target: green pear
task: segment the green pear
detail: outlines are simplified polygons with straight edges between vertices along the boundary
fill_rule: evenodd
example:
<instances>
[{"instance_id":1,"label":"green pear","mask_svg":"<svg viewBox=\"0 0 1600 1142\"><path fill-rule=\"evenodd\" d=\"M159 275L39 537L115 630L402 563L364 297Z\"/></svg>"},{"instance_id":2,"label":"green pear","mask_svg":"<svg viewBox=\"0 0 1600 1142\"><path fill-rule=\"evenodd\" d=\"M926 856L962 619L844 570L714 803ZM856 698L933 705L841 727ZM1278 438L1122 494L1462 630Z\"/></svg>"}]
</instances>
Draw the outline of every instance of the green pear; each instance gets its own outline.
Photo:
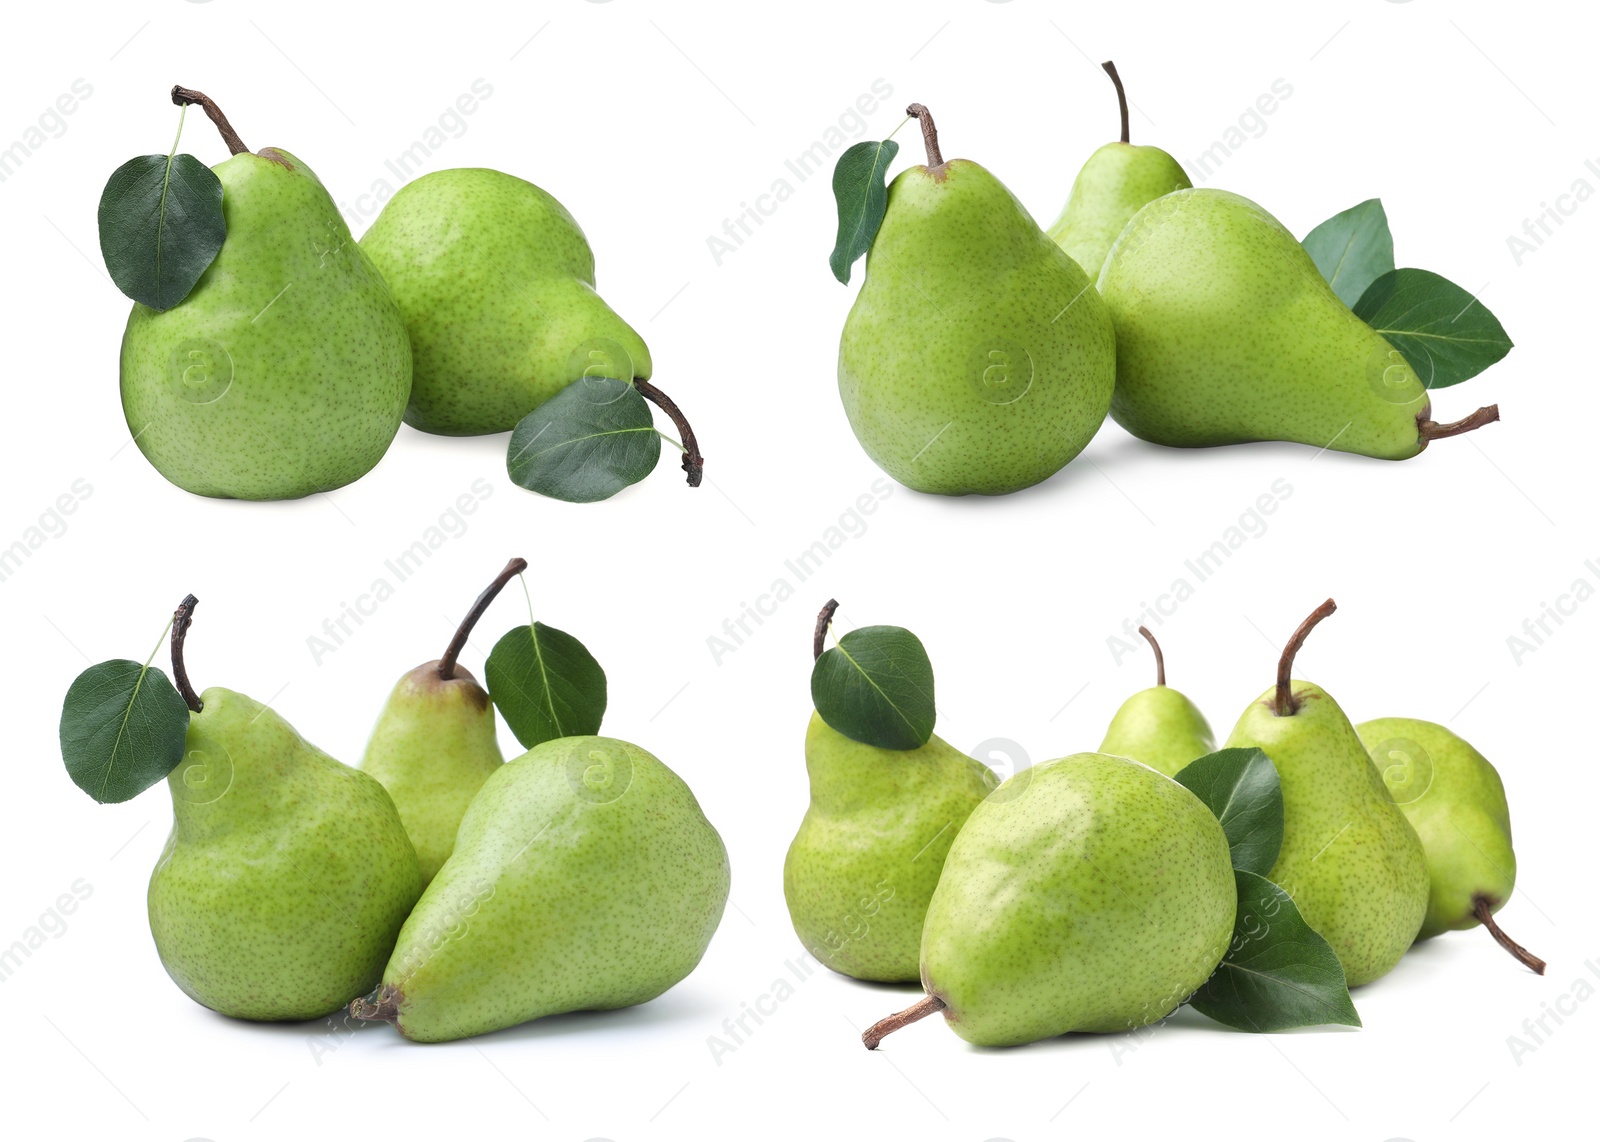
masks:
<instances>
[{"instance_id":1,"label":"green pear","mask_svg":"<svg viewBox=\"0 0 1600 1142\"><path fill-rule=\"evenodd\" d=\"M453 852L406 921L377 991L349 1006L355 1018L391 1020L409 1039L431 1042L465 1038L555 1013L622 1008L654 999L689 974L699 961L722 915L730 884L726 850L686 784L659 760L632 744L599 736L549 740L495 770L466 811Z\"/></svg>"},{"instance_id":2,"label":"green pear","mask_svg":"<svg viewBox=\"0 0 1600 1142\"><path fill-rule=\"evenodd\" d=\"M907 111L921 117L929 162L899 173L888 190L886 214L867 254L865 281L843 326L837 378L846 416L866 453L893 478L918 491L951 495L1010 493L1048 478L1081 452L1103 423L1115 378L1115 342L1105 307L1080 268L1047 237L1007 188L985 168L967 160L942 161L930 115L915 103Z\"/></svg>"},{"instance_id":3,"label":"green pear","mask_svg":"<svg viewBox=\"0 0 1600 1142\"><path fill-rule=\"evenodd\" d=\"M199 1003L226 1015L255 1021L306 1020L328 1015L373 986L421 889L416 855L387 792L371 776L341 764L300 737L275 711L241 694L215 687L205 690L188 724L184 759L168 778L174 806L174 826L151 877L148 895L149 923L162 964L181 989Z\"/></svg>"},{"instance_id":4,"label":"green pear","mask_svg":"<svg viewBox=\"0 0 1600 1142\"><path fill-rule=\"evenodd\" d=\"M860 743L834 731L814 710L806 734L805 754L811 794L809 805L784 863L784 892L795 931L807 949L828 968L859 979L893 982L914 981L919 978L919 953L925 913L951 845L968 816L998 783L991 770L934 736L915 750L891 750Z\"/></svg>"},{"instance_id":5,"label":"green pear","mask_svg":"<svg viewBox=\"0 0 1600 1142\"><path fill-rule=\"evenodd\" d=\"M360 478L378 463L398 430L413 380L405 323L383 279L352 238L330 194L303 161L276 147L252 155L226 127L232 157L213 168L222 184L227 238L184 302L161 312L135 302L121 348L121 393L126 421L140 450L167 480L195 494L253 500L290 499L333 489Z\"/></svg>"},{"instance_id":6,"label":"green pear","mask_svg":"<svg viewBox=\"0 0 1600 1142\"><path fill-rule=\"evenodd\" d=\"M1538 974L1544 974L1545 963L1504 934L1492 917L1511 898L1517 871L1504 784L1492 764L1470 744L1445 727L1413 718L1380 718L1355 727L1393 797L1418 834L1426 855L1430 881L1428 907L1417 939L1426 939L1450 930L1464 930L1483 924L1508 952Z\"/></svg>"},{"instance_id":7,"label":"green pear","mask_svg":"<svg viewBox=\"0 0 1600 1142\"><path fill-rule=\"evenodd\" d=\"M1228 841L1217 818L1193 793L1169 778L1127 758L1082 752L1014 774L976 809L957 836L928 909L921 952L924 1001L871 1027L862 1038L869 1049L904 1024L941 1009L951 1029L970 1042L985 1046L1017 1045L1074 1031L1120 1032L1164 1018L1211 976L1232 940L1237 898Z\"/></svg>"},{"instance_id":8,"label":"green pear","mask_svg":"<svg viewBox=\"0 0 1600 1142\"><path fill-rule=\"evenodd\" d=\"M1188 697L1166 685L1162 651L1152 633L1142 625L1138 631L1150 644L1155 654L1157 670L1157 685L1130 696L1114 714L1098 752L1134 759L1168 776L1174 776L1189 763L1214 751L1214 735L1204 715Z\"/></svg>"},{"instance_id":9,"label":"green pear","mask_svg":"<svg viewBox=\"0 0 1600 1142\"><path fill-rule=\"evenodd\" d=\"M1290 678L1294 657L1313 627L1336 609L1331 598L1309 616L1293 635L1280 658L1277 682L1242 714L1226 745L1259 748L1274 762L1280 781L1284 811L1282 847L1269 878L1290 894L1306 922L1333 946L1351 988L1370 982L1392 970L1415 939L1428 904L1429 878L1422 842L1390 794L1355 729L1333 698L1318 686Z\"/></svg>"},{"instance_id":10,"label":"green pear","mask_svg":"<svg viewBox=\"0 0 1600 1142\"><path fill-rule=\"evenodd\" d=\"M428 174L404 186L388 203L360 241L389 283L409 330L416 371L405 421L423 431L448 435L477 435L511 430L524 416L581 376L596 375L626 380L650 378L652 366L646 343L595 292L594 258L582 229L561 203L537 186L508 174L488 169L451 169Z\"/></svg>"},{"instance_id":11,"label":"green pear","mask_svg":"<svg viewBox=\"0 0 1600 1142\"><path fill-rule=\"evenodd\" d=\"M1293 234L1260 206L1234 193L1206 188L1175 191L1147 204L1130 221L1112 248L1098 283L1117 330L1117 377L1110 415L1131 434L1154 443L1187 448L1276 439L1395 460L1417 456L1431 440L1459 434L1499 418L1494 405L1450 425L1433 422L1428 391L1404 356L1342 303Z\"/></svg>"},{"instance_id":12,"label":"green pear","mask_svg":"<svg viewBox=\"0 0 1600 1142\"><path fill-rule=\"evenodd\" d=\"M1091 281L1097 279L1111 247L1130 219L1147 203L1173 191L1193 186L1178 160L1159 147L1130 145L1128 103L1120 78L1111 60L1101 65L1115 84L1121 115L1121 140L1105 144L1093 153L1081 168L1059 217L1046 233L1083 268Z\"/></svg>"}]
</instances>

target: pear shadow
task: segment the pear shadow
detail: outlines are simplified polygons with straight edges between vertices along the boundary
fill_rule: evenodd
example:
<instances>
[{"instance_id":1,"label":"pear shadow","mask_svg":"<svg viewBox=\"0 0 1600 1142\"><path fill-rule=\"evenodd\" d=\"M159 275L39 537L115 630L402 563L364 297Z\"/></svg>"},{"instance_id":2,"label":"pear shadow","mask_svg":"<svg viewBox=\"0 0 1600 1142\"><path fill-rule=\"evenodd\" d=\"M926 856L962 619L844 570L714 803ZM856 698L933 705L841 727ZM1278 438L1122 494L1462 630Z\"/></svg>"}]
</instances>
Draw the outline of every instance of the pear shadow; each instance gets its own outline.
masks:
<instances>
[{"instance_id":1,"label":"pear shadow","mask_svg":"<svg viewBox=\"0 0 1600 1142\"><path fill-rule=\"evenodd\" d=\"M722 1007L691 998L688 993L669 990L666 994L631 1007L605 1011L577 1011L547 1016L511 1027L444 1043L415 1044L394 1032L394 1042L404 1047L433 1048L482 1043L537 1042L554 1038L569 1038L587 1035L609 1035L621 1030L636 1031L713 1019L724 1012Z\"/></svg>"}]
</instances>

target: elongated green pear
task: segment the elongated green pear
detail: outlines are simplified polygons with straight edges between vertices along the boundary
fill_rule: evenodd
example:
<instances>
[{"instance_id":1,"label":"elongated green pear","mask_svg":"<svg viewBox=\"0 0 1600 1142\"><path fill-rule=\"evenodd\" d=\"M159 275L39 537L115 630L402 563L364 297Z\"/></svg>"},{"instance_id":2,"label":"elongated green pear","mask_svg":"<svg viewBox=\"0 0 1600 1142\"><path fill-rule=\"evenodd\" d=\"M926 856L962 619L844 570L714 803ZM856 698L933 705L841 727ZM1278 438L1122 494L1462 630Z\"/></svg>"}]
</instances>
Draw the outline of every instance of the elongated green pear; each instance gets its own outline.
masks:
<instances>
[{"instance_id":1,"label":"elongated green pear","mask_svg":"<svg viewBox=\"0 0 1600 1142\"><path fill-rule=\"evenodd\" d=\"M1460 434L1499 418L1496 406L1488 406L1455 423L1433 422L1429 393L1404 356L1341 302L1295 237L1264 209L1240 195L1204 188L1177 191L1150 202L1134 216L1115 243L1097 283L1116 325L1118 375L1110 415L1128 431L1147 441L1179 448L1279 439L1387 459L1415 457L1433 440Z\"/></svg>"},{"instance_id":2,"label":"elongated green pear","mask_svg":"<svg viewBox=\"0 0 1600 1142\"><path fill-rule=\"evenodd\" d=\"M1428 907L1418 938L1423 940L1445 932L1483 925L1512 956L1538 974L1544 974L1546 963L1510 938L1492 918L1512 895L1517 869L1506 797L1498 772L1481 753L1446 727L1418 719L1382 718L1360 724L1356 728L1397 804L1417 831L1426 854L1430 880Z\"/></svg>"},{"instance_id":3,"label":"elongated green pear","mask_svg":"<svg viewBox=\"0 0 1600 1142\"><path fill-rule=\"evenodd\" d=\"M1082 267L1092 282L1097 280L1111 246L1131 218L1147 203L1170 192L1193 186L1178 160L1159 147L1130 145L1127 96L1114 64L1108 60L1101 65L1115 85L1120 110L1121 140L1103 145L1091 155L1077 175L1061 214L1046 232Z\"/></svg>"},{"instance_id":4,"label":"elongated green pear","mask_svg":"<svg viewBox=\"0 0 1600 1142\"><path fill-rule=\"evenodd\" d=\"M942 1009L949 1027L969 1042L986 1046L1017 1045L1074 1031L1119 1032L1147 1025L1166 1016L1208 979L1229 949L1238 898L1227 839L1217 818L1193 793L1169 778L1126 758L1083 752L1013 774L976 810L956 838L929 907L922 944L922 983L928 995L911 1008L874 1025L862 1037L868 1049L905 1024Z\"/></svg>"},{"instance_id":5,"label":"elongated green pear","mask_svg":"<svg viewBox=\"0 0 1600 1142\"><path fill-rule=\"evenodd\" d=\"M1168 776L1174 776L1189 763L1214 750L1214 735L1202 712L1187 696L1166 686L1162 649L1147 627L1141 626L1138 632L1150 643L1156 659L1157 686L1136 693L1124 702L1113 717L1098 752L1136 759Z\"/></svg>"},{"instance_id":6,"label":"elongated green pear","mask_svg":"<svg viewBox=\"0 0 1600 1142\"><path fill-rule=\"evenodd\" d=\"M1115 342L1105 308L1081 269L1048 238L1007 188L985 168L966 160L943 161L931 116L919 103L907 109L921 121L929 163L902 171L888 189L887 210L867 256L865 281L842 330L838 370L839 389L847 417L864 450L892 477L915 490L949 495L1009 493L1047 479L1082 451L1104 420L1114 382Z\"/></svg>"},{"instance_id":7,"label":"elongated green pear","mask_svg":"<svg viewBox=\"0 0 1600 1142\"><path fill-rule=\"evenodd\" d=\"M1257 747L1266 753L1278 771L1284 806L1284 832L1279 857L1268 877L1292 896L1303 918L1335 949L1351 988L1372 981L1391 971L1415 939L1428 904L1429 878L1422 842L1393 799L1356 732L1336 702L1320 687L1290 678L1294 658L1312 629L1336 609L1331 598L1314 611L1293 634L1279 660L1277 682L1243 713L1226 744L1230 747Z\"/></svg>"},{"instance_id":8,"label":"elongated green pear","mask_svg":"<svg viewBox=\"0 0 1600 1142\"><path fill-rule=\"evenodd\" d=\"M560 1012L619 1008L647 1002L683 979L697 965L721 917L729 889L727 851L686 784L654 756L629 743L600 736L549 740L495 770L467 810L452 853L404 924L378 990L349 1006L355 1018L391 1020L408 1039L433 1042L465 1038Z\"/></svg>"},{"instance_id":9,"label":"elongated green pear","mask_svg":"<svg viewBox=\"0 0 1600 1142\"><path fill-rule=\"evenodd\" d=\"M505 762L496 737L496 720L489 696L472 674L456 662L476 623L508 581L527 568L526 560L515 557L477 599L441 658L425 663L404 674L390 694L370 738L360 768L380 781L393 799L418 855L424 887L430 882L453 850L461 818L483 783Z\"/></svg>"},{"instance_id":10,"label":"elongated green pear","mask_svg":"<svg viewBox=\"0 0 1600 1142\"><path fill-rule=\"evenodd\" d=\"M411 354L402 316L382 277L352 238L332 198L304 162L277 147L250 154L208 96L176 87L173 102L200 104L218 125L233 156L214 168L222 186L227 235L221 250L184 302L161 312L135 302L121 348L121 394L126 421L140 450L167 480L195 494L253 500L290 499L339 487L364 475L382 458L401 423L412 382Z\"/></svg>"}]
</instances>

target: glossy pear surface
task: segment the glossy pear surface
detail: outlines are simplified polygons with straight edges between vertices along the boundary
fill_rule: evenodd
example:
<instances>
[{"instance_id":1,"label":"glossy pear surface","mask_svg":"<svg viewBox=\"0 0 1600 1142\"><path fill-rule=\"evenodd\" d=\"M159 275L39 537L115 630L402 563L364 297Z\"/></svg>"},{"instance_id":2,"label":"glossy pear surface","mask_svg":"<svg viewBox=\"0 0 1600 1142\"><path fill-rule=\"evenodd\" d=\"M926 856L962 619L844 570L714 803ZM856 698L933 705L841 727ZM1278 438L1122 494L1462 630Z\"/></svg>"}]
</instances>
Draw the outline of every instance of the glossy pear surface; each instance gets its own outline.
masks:
<instances>
[{"instance_id":1,"label":"glossy pear surface","mask_svg":"<svg viewBox=\"0 0 1600 1142\"><path fill-rule=\"evenodd\" d=\"M651 377L652 363L644 342L595 292L594 258L576 220L553 196L523 179L489 169L451 169L428 174L407 184L390 200L360 242L389 283L409 328L416 374L404 420L422 431L451 435L473 435L509 431L528 413L584 374L629 379Z\"/></svg>"},{"instance_id":2,"label":"glossy pear surface","mask_svg":"<svg viewBox=\"0 0 1600 1142\"><path fill-rule=\"evenodd\" d=\"M1048 478L1079 453L1099 429L1110 401L1115 371L1115 342L1106 309L1081 269L1050 240L1001 182L977 163L954 159L932 168L915 165L897 176L888 190L887 212L866 259L865 281L845 323L839 354L838 385L848 420L867 454L896 480L920 492L1006 494Z\"/></svg>"},{"instance_id":3,"label":"glossy pear surface","mask_svg":"<svg viewBox=\"0 0 1600 1142\"><path fill-rule=\"evenodd\" d=\"M308 167L285 151L237 154L213 168L222 184L227 237L216 258L184 301L161 313L136 302L130 315L121 349L121 392L126 421L140 450L167 480L195 494L255 500L289 499L336 488L359 478L378 463L398 430L412 384L411 353L404 323L384 280L352 237L331 197Z\"/></svg>"},{"instance_id":4,"label":"glossy pear surface","mask_svg":"<svg viewBox=\"0 0 1600 1142\"><path fill-rule=\"evenodd\" d=\"M1113 141L1097 149L1081 168L1059 217L1046 232L1085 272L1092 282L1097 280L1111 246L1131 218L1146 204L1166 194L1193 186L1179 162L1161 148Z\"/></svg>"},{"instance_id":5,"label":"glossy pear surface","mask_svg":"<svg viewBox=\"0 0 1600 1142\"><path fill-rule=\"evenodd\" d=\"M151 877L147 901L151 930L163 965L179 987L198 1002L225 1015L254 1020L305 1020L327 1015L373 986L421 889L416 857L391 800L373 777L341 764L304 740L274 711L237 692L211 687L202 695L203 709L190 718L184 759L168 778L174 806L174 826Z\"/></svg>"},{"instance_id":6,"label":"glossy pear surface","mask_svg":"<svg viewBox=\"0 0 1600 1142\"><path fill-rule=\"evenodd\" d=\"M829 968L860 979L896 982L917 980L924 917L949 848L970 813L998 782L988 768L935 737L914 750L888 750L857 742L833 730L814 711L807 730L805 749L811 801L784 864L784 892L796 933L813 956Z\"/></svg>"},{"instance_id":7,"label":"glossy pear surface","mask_svg":"<svg viewBox=\"0 0 1600 1142\"><path fill-rule=\"evenodd\" d=\"M1105 262L1098 285L1117 327L1117 380L1110 415L1131 434L1155 443L1184 448L1277 439L1389 459L1414 457L1424 447L1418 423L1431 410L1428 394L1405 357L1340 301L1295 237L1264 209L1235 193L1203 188L1178 191L1147 204L1128 224Z\"/></svg>"},{"instance_id":8,"label":"glossy pear surface","mask_svg":"<svg viewBox=\"0 0 1600 1142\"><path fill-rule=\"evenodd\" d=\"M1133 694L1119 708L1109 725L1098 752L1129 758L1143 763L1168 776L1174 776L1189 763L1215 750L1214 735L1204 715L1192 701L1180 692L1163 684Z\"/></svg>"},{"instance_id":9,"label":"glossy pear surface","mask_svg":"<svg viewBox=\"0 0 1600 1142\"><path fill-rule=\"evenodd\" d=\"M1128 759L1087 752L1040 764L1012 776L976 809L956 838L928 911L921 952L924 990L945 1002L944 1017L960 1037L986 1047L1019 1044L1075 1031L1118 1032L1150 1024L1171 1012L1212 974L1232 939L1237 895L1227 839L1218 821L1200 800L1177 782Z\"/></svg>"}]
</instances>

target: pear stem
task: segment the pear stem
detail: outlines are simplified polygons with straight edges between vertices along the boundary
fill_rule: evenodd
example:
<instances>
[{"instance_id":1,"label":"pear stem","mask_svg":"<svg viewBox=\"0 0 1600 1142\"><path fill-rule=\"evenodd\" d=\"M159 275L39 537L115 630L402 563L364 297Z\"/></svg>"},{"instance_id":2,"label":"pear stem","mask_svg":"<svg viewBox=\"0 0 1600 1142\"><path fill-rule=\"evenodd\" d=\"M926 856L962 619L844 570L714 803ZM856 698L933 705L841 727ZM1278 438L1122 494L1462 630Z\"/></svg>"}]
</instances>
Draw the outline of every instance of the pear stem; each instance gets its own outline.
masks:
<instances>
[{"instance_id":1,"label":"pear stem","mask_svg":"<svg viewBox=\"0 0 1600 1142\"><path fill-rule=\"evenodd\" d=\"M1113 61L1102 62L1102 68L1110 77L1114 84L1119 102L1121 126L1120 143L1128 144L1130 139L1129 122L1129 108L1123 85Z\"/></svg>"},{"instance_id":2,"label":"pear stem","mask_svg":"<svg viewBox=\"0 0 1600 1142\"><path fill-rule=\"evenodd\" d=\"M1497 924L1492 917L1491 904L1488 898L1482 895L1475 895L1473 899L1474 913L1480 922L1503 948L1522 964L1540 976L1545 974L1546 962L1528 951L1508 936Z\"/></svg>"},{"instance_id":3,"label":"pear stem","mask_svg":"<svg viewBox=\"0 0 1600 1142\"><path fill-rule=\"evenodd\" d=\"M814 661L820 658L823 652L826 634L839 604L836 599L830 598L824 605L818 614L814 630L813 645L813 653Z\"/></svg>"},{"instance_id":4,"label":"pear stem","mask_svg":"<svg viewBox=\"0 0 1600 1142\"><path fill-rule=\"evenodd\" d=\"M187 674L183 653L185 636L192 622L192 614L199 601L193 594L187 594L174 613L171 637L171 661L175 683L180 694L191 711L197 713L202 711L203 703L193 687Z\"/></svg>"},{"instance_id":5,"label":"pear stem","mask_svg":"<svg viewBox=\"0 0 1600 1142\"><path fill-rule=\"evenodd\" d=\"M687 419L673 400L646 380L636 378L632 381L639 393L662 409L673 422L682 438L683 455L682 465L689 487L699 487L702 481L704 460L699 448L696 436Z\"/></svg>"},{"instance_id":6,"label":"pear stem","mask_svg":"<svg viewBox=\"0 0 1600 1142\"><path fill-rule=\"evenodd\" d=\"M1457 421L1442 424L1429 419L1418 419L1419 439L1425 444L1431 441L1460 435L1500 420L1498 408L1496 404L1480 408L1468 416Z\"/></svg>"},{"instance_id":7,"label":"pear stem","mask_svg":"<svg viewBox=\"0 0 1600 1142\"><path fill-rule=\"evenodd\" d=\"M210 97L199 91L174 85L171 91L172 102L179 107L192 104L201 106L210 120L215 124L223 140L233 155L249 151L219 107Z\"/></svg>"},{"instance_id":8,"label":"pear stem","mask_svg":"<svg viewBox=\"0 0 1600 1142\"><path fill-rule=\"evenodd\" d=\"M349 1013L353 1018L369 1021L383 1021L394 1023L398 1021L400 994L399 989L391 984L384 984L367 996L352 1000L348 1006Z\"/></svg>"},{"instance_id":9,"label":"pear stem","mask_svg":"<svg viewBox=\"0 0 1600 1142\"><path fill-rule=\"evenodd\" d=\"M917 118L923 135L929 168L942 165L943 161L939 145L935 124L930 112L925 106L919 103L911 103L906 109L906 114Z\"/></svg>"},{"instance_id":10,"label":"pear stem","mask_svg":"<svg viewBox=\"0 0 1600 1142\"><path fill-rule=\"evenodd\" d=\"M1292 695L1291 686L1291 672L1295 656L1314 627L1337 609L1334 600L1329 598L1312 612L1298 627L1285 647L1279 661L1273 709L1276 716L1292 716L1297 710L1299 705Z\"/></svg>"},{"instance_id":11,"label":"pear stem","mask_svg":"<svg viewBox=\"0 0 1600 1142\"><path fill-rule=\"evenodd\" d=\"M863 1043L868 1050L875 1050L886 1036L906 1026L941 1010L946 1006L943 1000L936 996L927 995L907 1009L876 1022L863 1033L862 1038Z\"/></svg>"},{"instance_id":12,"label":"pear stem","mask_svg":"<svg viewBox=\"0 0 1600 1142\"><path fill-rule=\"evenodd\" d=\"M496 578L479 596L457 629L446 651L439 661L438 674L441 680L448 681L454 679L458 655L464 647L473 628L492 602L511 579L520 574L528 567L527 561L520 557L513 557L506 565Z\"/></svg>"},{"instance_id":13,"label":"pear stem","mask_svg":"<svg viewBox=\"0 0 1600 1142\"><path fill-rule=\"evenodd\" d=\"M1139 626L1138 631L1149 643L1154 653L1156 661L1156 668L1157 686L1166 686L1163 654L1158 642L1146 626Z\"/></svg>"}]
</instances>

